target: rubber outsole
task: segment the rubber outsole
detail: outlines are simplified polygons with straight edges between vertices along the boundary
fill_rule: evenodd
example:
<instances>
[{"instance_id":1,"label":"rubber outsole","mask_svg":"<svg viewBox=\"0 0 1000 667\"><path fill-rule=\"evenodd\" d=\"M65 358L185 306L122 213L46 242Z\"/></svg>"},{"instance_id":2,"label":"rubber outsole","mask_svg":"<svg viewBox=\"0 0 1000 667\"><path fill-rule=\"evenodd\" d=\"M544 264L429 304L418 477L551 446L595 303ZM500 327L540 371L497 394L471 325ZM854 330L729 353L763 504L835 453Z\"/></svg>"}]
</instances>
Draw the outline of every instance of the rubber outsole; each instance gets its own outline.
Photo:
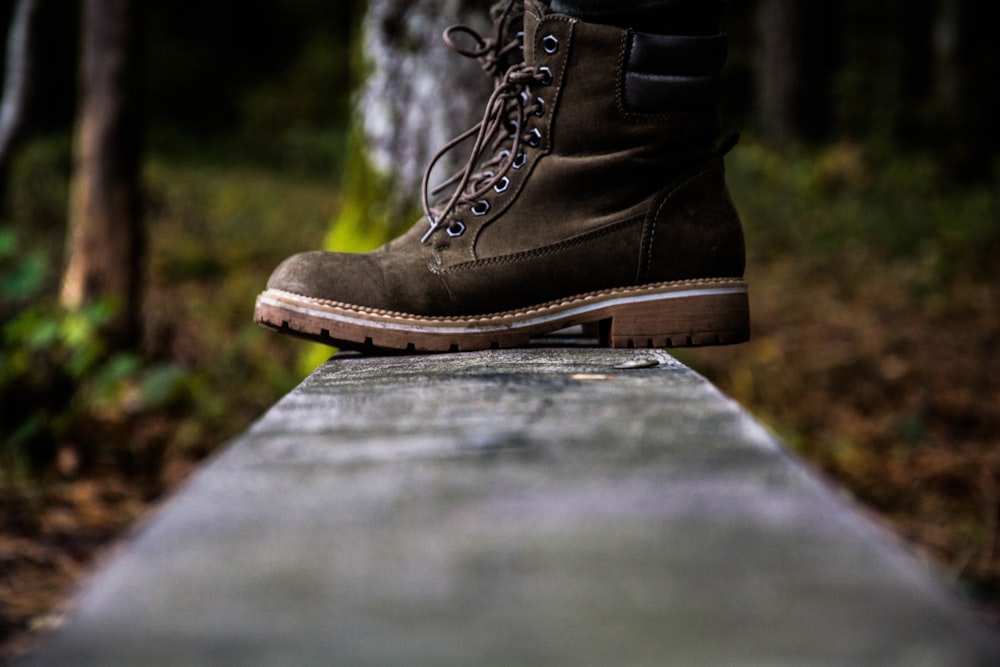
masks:
<instances>
[{"instance_id":1,"label":"rubber outsole","mask_svg":"<svg viewBox=\"0 0 1000 667\"><path fill-rule=\"evenodd\" d=\"M470 316L429 317L399 312L367 308L270 289L258 295L254 319L258 324L284 333L335 346L365 351L448 352L523 347L535 338L575 325L583 325L597 332L599 345L617 348L679 347L732 344L750 340L748 289L743 279L721 278L697 280L675 281L583 294L518 310Z\"/></svg>"}]
</instances>

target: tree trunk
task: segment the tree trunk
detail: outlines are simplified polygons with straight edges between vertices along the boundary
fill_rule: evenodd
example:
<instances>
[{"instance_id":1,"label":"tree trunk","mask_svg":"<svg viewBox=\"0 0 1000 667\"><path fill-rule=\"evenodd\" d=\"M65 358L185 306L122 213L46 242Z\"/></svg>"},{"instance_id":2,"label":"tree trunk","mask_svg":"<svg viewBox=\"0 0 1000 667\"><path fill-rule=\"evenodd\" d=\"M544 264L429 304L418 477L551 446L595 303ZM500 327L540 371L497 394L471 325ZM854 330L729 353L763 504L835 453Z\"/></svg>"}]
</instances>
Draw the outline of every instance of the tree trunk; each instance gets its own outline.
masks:
<instances>
[{"instance_id":1,"label":"tree trunk","mask_svg":"<svg viewBox=\"0 0 1000 667\"><path fill-rule=\"evenodd\" d=\"M959 54L959 28L960 4L958 0L939 0L936 15L933 21L931 45L933 50L933 104L948 124L954 123L959 114L959 85L961 78L961 68Z\"/></svg>"},{"instance_id":2,"label":"tree trunk","mask_svg":"<svg viewBox=\"0 0 1000 667\"><path fill-rule=\"evenodd\" d=\"M451 138L478 121L491 83L481 72L477 63L448 49L442 39L442 31L450 24L468 23L486 35L488 29L486 4L472 0L450 0L439 3L414 3L404 0L371 0L363 32L365 54L374 66L364 84L357 113L377 169L395 174L401 189L413 192L419 186L425 165L433 154Z\"/></svg>"},{"instance_id":3,"label":"tree trunk","mask_svg":"<svg viewBox=\"0 0 1000 667\"><path fill-rule=\"evenodd\" d=\"M344 202L325 244L331 249L355 251L368 249L413 223L424 169L430 159L447 141L476 123L493 84L475 61L451 51L442 40L442 32L450 25L463 22L490 37L488 0L448 0L438 3L399 0L369 0L360 35L362 62L354 69L363 73L352 116L353 144L345 161ZM460 148L441 165L441 173L447 175L465 161Z\"/></svg>"},{"instance_id":4,"label":"tree trunk","mask_svg":"<svg viewBox=\"0 0 1000 667\"><path fill-rule=\"evenodd\" d=\"M110 297L117 303L116 317L108 331L112 344L136 343L139 330L140 258L143 244L139 218L138 191L139 134L137 124L134 4L131 0L84 0L82 22L82 49L80 71L80 97L75 134L75 161L71 184L67 262L62 288L62 302L69 307L76 307L93 299Z\"/></svg>"},{"instance_id":5,"label":"tree trunk","mask_svg":"<svg viewBox=\"0 0 1000 667\"><path fill-rule=\"evenodd\" d=\"M759 39L757 68L759 125L765 140L777 145L783 145L798 139L796 119L796 83L799 77L796 43L796 0L762 0L758 12L758 29Z\"/></svg>"},{"instance_id":6,"label":"tree trunk","mask_svg":"<svg viewBox=\"0 0 1000 667\"><path fill-rule=\"evenodd\" d=\"M32 21L38 5L38 0L18 0L12 16L7 43L6 66L2 98L0 102L0 173L4 173L8 164L14 141L23 121L28 100L29 86L31 78L32 50Z\"/></svg>"}]
</instances>

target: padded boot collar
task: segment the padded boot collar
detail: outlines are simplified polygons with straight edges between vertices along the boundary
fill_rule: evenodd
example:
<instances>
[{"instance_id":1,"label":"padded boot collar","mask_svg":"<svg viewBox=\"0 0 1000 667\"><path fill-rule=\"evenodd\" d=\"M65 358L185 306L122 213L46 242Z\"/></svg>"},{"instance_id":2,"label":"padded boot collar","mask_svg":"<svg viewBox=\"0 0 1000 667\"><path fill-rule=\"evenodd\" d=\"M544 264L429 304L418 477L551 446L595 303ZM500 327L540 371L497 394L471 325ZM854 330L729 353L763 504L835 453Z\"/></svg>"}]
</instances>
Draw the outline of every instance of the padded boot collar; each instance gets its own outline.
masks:
<instances>
[{"instance_id":1,"label":"padded boot collar","mask_svg":"<svg viewBox=\"0 0 1000 667\"><path fill-rule=\"evenodd\" d=\"M629 49L624 72L624 99L626 108L631 112L643 114L660 114L683 111L694 111L714 108L718 101L721 71L726 59L727 36L723 34L711 36L676 36L629 32Z\"/></svg>"}]
</instances>

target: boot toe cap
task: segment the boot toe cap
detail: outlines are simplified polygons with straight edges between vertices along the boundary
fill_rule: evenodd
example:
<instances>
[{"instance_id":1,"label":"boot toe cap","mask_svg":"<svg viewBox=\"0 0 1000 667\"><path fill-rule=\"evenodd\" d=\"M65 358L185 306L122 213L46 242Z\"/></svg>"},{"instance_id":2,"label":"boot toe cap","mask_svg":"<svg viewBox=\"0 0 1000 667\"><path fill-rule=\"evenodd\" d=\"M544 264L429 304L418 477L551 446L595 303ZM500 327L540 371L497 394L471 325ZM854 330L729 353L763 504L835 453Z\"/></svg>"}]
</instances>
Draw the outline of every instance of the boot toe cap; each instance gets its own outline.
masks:
<instances>
[{"instance_id":1,"label":"boot toe cap","mask_svg":"<svg viewBox=\"0 0 1000 667\"><path fill-rule=\"evenodd\" d=\"M317 251L298 253L286 259L273 271L267 283L267 289L279 290L306 297L376 308L385 307L386 298L384 280L384 273L378 263L369 254L354 254Z\"/></svg>"},{"instance_id":2,"label":"boot toe cap","mask_svg":"<svg viewBox=\"0 0 1000 667\"><path fill-rule=\"evenodd\" d=\"M323 267L326 263L323 256L327 254L320 251L312 251L294 255L287 258L273 271L267 283L267 288L284 291L305 296L316 296L320 298L326 298L317 292L322 285L324 273Z\"/></svg>"}]
</instances>

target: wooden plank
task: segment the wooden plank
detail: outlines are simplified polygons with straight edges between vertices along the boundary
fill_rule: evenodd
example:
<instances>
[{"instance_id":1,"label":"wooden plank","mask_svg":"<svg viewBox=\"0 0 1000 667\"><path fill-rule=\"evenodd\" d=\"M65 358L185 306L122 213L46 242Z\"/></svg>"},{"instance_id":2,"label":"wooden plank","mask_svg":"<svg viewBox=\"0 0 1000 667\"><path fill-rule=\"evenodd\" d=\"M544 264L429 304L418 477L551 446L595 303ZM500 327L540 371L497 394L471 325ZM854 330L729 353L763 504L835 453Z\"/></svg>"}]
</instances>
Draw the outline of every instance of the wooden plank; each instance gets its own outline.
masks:
<instances>
[{"instance_id":1,"label":"wooden plank","mask_svg":"<svg viewBox=\"0 0 1000 667\"><path fill-rule=\"evenodd\" d=\"M427 665L1000 665L998 640L976 622L940 580L809 471L739 407L665 352L551 348L433 356L335 358L319 369L197 475L87 586L69 623L28 664L121 665L291 665L328 664ZM638 368L618 368L636 358Z\"/></svg>"}]
</instances>

